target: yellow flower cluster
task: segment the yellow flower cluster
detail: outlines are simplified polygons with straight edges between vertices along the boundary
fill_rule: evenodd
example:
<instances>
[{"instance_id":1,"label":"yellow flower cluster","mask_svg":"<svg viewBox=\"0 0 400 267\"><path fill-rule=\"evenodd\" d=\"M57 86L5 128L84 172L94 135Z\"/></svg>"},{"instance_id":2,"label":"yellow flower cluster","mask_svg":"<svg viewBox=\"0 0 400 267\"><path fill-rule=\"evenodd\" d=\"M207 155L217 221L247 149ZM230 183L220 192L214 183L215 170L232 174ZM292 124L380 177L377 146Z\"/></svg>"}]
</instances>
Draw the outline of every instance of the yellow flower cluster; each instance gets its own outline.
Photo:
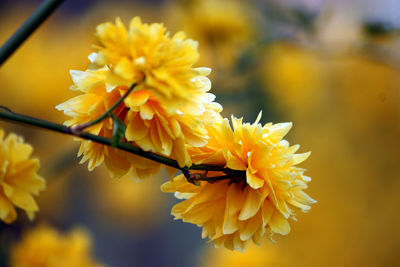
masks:
<instances>
[{"instance_id":1,"label":"yellow flower cluster","mask_svg":"<svg viewBox=\"0 0 400 267\"><path fill-rule=\"evenodd\" d=\"M294 219L296 210L306 212L315 201L303 192L311 178L303 174L305 170L295 166L308 158L309 153L296 154L299 146L291 146L283 138L291 127L291 123L259 125L261 113L254 124L243 123L241 119L232 118L233 131L228 121L219 115L222 107L214 102L215 96L208 92L211 88L211 83L207 77L210 71L206 68L193 68L199 58L196 41L186 39L184 33L177 33L170 38L162 24L143 24L138 17L131 20L128 30L118 18L115 24L107 23L98 26L96 35L100 44L93 47L96 51L89 56L91 63L86 71L70 71L74 84L71 89L82 93L56 107L73 118L66 122L70 127L91 122L106 112L134 86L133 90L113 112L127 126L122 140L144 150L175 159L181 168L195 164L217 165L226 171L198 171L179 175L162 186L162 191L175 193L177 197L185 200L175 206L171 213L177 218L203 227L203 238L208 237L218 246L244 251L252 239L258 245L264 235L287 234L290 230L289 219ZM143 179L155 174L159 171L161 164L84 139L81 144L79 155L83 155L81 163L88 161L90 170L104 162L112 177L120 177L131 171L136 178ZM107 118L87 129L93 134L108 138L113 138L113 118Z\"/></svg>"},{"instance_id":2,"label":"yellow flower cluster","mask_svg":"<svg viewBox=\"0 0 400 267\"><path fill-rule=\"evenodd\" d=\"M13 222L17 217L17 213L15 207L25 210L30 219L34 219L34 213L39 210L39 209L32 195L38 195L46 186L45 181L37 172L39 165L39 160L36 158L30 158L33 151L32 146L23 142L22 138L17 136L14 134L9 134L6 138L4 135L4 131L0 129L0 219L7 223Z\"/></svg>"},{"instance_id":3,"label":"yellow flower cluster","mask_svg":"<svg viewBox=\"0 0 400 267\"><path fill-rule=\"evenodd\" d=\"M311 178L303 174L305 170L294 166L304 161L310 153L295 154L299 146L291 146L283 137L291 129L291 123L267 124L263 126L259 123L260 115L254 124L242 123L242 119L232 118L233 131L227 119L221 120L209 129L210 139L207 145L201 148L194 148L190 150L194 162L198 164L217 164L235 170L243 171L242 177L238 174L232 177L214 183L203 182L198 186L188 183L183 175L179 175L169 182L162 185L162 190L166 192L174 192L178 198L186 199L173 207L172 214L177 218L203 227L202 238L208 237L215 241L215 245L237 250L244 251L251 240L260 245L262 235L287 234L291 231L288 219L294 218L296 209L307 212L315 201L303 192ZM223 172L208 172L207 178L217 177L222 178L226 177Z\"/></svg>"},{"instance_id":4,"label":"yellow flower cluster","mask_svg":"<svg viewBox=\"0 0 400 267\"><path fill-rule=\"evenodd\" d=\"M65 267L69 266L78 267L99 267L104 266L94 261L91 256L92 244L89 234L82 229L76 228L65 234L61 234L54 229L48 226L40 226L25 234L21 242L12 247L10 255L10 267Z\"/></svg>"},{"instance_id":5,"label":"yellow flower cluster","mask_svg":"<svg viewBox=\"0 0 400 267\"><path fill-rule=\"evenodd\" d=\"M118 18L115 24L109 23L102 24L97 27L97 35L100 45L95 46L96 52L88 56L92 63L91 68L84 71L70 71L74 84L71 89L81 91L82 94L56 107L73 118L65 123L70 126L92 121L108 109L134 84L135 89L116 110L115 114L127 125L124 140L143 149L176 159L181 167L192 165L186 146L205 146L208 138L205 127L214 123L223 107L214 102L215 96L209 92L211 84L207 76L211 70L207 68L193 68L198 59L197 42L186 38L182 31L170 38L162 24L145 24L137 17L132 19L128 30ZM158 172L161 165L120 151L87 141L83 141L79 153L83 155L82 162L89 161L89 170L104 162L113 177L120 177L132 169L137 178L143 179ZM108 119L90 128L88 132L108 138L112 137L112 120Z\"/></svg>"}]
</instances>

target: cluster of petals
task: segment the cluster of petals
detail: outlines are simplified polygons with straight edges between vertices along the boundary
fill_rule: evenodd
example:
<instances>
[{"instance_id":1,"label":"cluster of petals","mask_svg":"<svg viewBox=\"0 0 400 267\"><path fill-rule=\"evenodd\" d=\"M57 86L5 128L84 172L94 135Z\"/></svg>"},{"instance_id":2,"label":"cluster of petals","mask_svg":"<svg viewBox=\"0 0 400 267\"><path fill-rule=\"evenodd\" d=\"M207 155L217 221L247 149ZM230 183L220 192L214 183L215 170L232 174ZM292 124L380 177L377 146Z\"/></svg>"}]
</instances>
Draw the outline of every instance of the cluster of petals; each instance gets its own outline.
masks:
<instances>
[{"instance_id":1,"label":"cluster of petals","mask_svg":"<svg viewBox=\"0 0 400 267\"><path fill-rule=\"evenodd\" d=\"M108 66L111 70L108 79L116 85L138 84L141 88L150 90L159 98L163 100L163 102L168 101L168 108L173 110L189 103L195 111L201 108L197 102L193 100L193 94L198 94L198 88L191 80L199 78L199 69L193 67L197 62L199 58L198 47L198 43L192 39L188 39L183 32L179 32L170 37L165 27L159 23L148 24L142 23L140 17L135 17L130 22L128 30L118 17L115 24L109 22L98 25L96 33L97 38L100 44L94 46L95 52L90 56L94 64L99 67Z\"/></svg>"},{"instance_id":2,"label":"cluster of petals","mask_svg":"<svg viewBox=\"0 0 400 267\"><path fill-rule=\"evenodd\" d=\"M128 30L118 18L115 24L109 23L102 24L97 27L97 35L100 45L94 47L96 51L89 56L91 63L90 68L84 71L70 71L74 85L70 88L82 93L56 107L72 118L65 123L70 126L91 122L105 112L134 85L134 89L114 113L126 126L126 132L123 140L145 150L176 159L181 167L193 164L186 146L201 147L207 143L208 136L206 128L216 121L222 108L219 104L214 102L215 96L208 92L211 88L211 83L207 77L211 69L193 67L198 58L197 42L185 38L184 33L177 33L171 39L162 24L143 24L138 17L132 19ZM161 165L125 152L84 140L81 144L79 155L83 155L81 163L88 161L90 170L104 162L113 177L120 177L131 170L137 178L144 179L158 172ZM113 132L113 119L109 118L89 128L88 132L111 139Z\"/></svg>"},{"instance_id":3,"label":"cluster of petals","mask_svg":"<svg viewBox=\"0 0 400 267\"><path fill-rule=\"evenodd\" d=\"M268 235L271 239L274 234L287 235L290 231L289 219L295 219L295 211L307 212L315 201L303 191L311 179L304 174L305 170L295 166L303 161L308 157L309 153L296 154L299 145L290 146L283 138L291 127L291 123L266 124L263 126L259 123L260 115L254 124L242 123L242 119L232 118L233 130L227 119L221 119L214 125L208 128L210 138L208 144L201 148L192 148L190 152L193 162L199 164L215 164L242 171L243 176L211 183L203 180L199 186L189 183L183 175L178 175L172 180L162 185L162 191L167 192L173 192L178 199L185 199L174 206L172 212L176 219L195 224L203 228L202 237L211 239L217 247L221 246L240 251L244 251L251 240L260 245L263 236ZM206 173L207 177L220 177L226 175L222 172L213 172Z\"/></svg>"},{"instance_id":4,"label":"cluster of petals","mask_svg":"<svg viewBox=\"0 0 400 267\"><path fill-rule=\"evenodd\" d=\"M22 138L11 133L5 138L4 131L0 129L0 219L7 223L11 223L16 220L17 216L16 207L25 210L30 219L34 219L34 213L38 211L39 209L32 195L37 195L46 187L45 180L36 173L39 167L39 160L36 158L30 158L33 151L32 146L23 142Z\"/></svg>"},{"instance_id":5,"label":"cluster of petals","mask_svg":"<svg viewBox=\"0 0 400 267\"><path fill-rule=\"evenodd\" d=\"M24 234L23 239L11 248L10 257L10 267L30 267L53 266L96 267L100 267L105 266L96 262L92 257L92 242L88 233L82 229L76 227L67 233L60 233L56 230L48 226L42 225Z\"/></svg>"}]
</instances>

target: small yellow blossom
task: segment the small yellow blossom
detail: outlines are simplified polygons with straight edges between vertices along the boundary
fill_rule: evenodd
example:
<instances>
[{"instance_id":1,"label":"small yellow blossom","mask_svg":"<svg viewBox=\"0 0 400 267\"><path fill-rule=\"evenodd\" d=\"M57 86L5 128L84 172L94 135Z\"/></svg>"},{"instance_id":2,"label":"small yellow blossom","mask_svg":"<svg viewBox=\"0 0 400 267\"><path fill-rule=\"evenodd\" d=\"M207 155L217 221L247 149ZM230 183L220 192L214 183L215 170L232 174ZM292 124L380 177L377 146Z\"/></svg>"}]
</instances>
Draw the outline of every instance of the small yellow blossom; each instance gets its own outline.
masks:
<instances>
[{"instance_id":1,"label":"small yellow blossom","mask_svg":"<svg viewBox=\"0 0 400 267\"><path fill-rule=\"evenodd\" d=\"M34 219L34 213L39 210L39 209L32 195L38 195L40 191L45 188L45 180L36 173L39 167L39 160L36 158L30 158L33 150L32 146L23 142L22 138L17 136L14 134L10 134L5 138L4 133L0 128L0 219L7 223L13 222L17 217L15 206L26 211L27 214L30 219Z\"/></svg>"},{"instance_id":2,"label":"small yellow blossom","mask_svg":"<svg viewBox=\"0 0 400 267\"><path fill-rule=\"evenodd\" d=\"M60 234L54 229L47 226L41 226L25 234L21 242L12 247L10 255L10 266L13 267L99 267L103 266L93 260L91 255L92 251L92 243L89 234L82 229L76 228L65 234Z\"/></svg>"},{"instance_id":3,"label":"small yellow blossom","mask_svg":"<svg viewBox=\"0 0 400 267\"><path fill-rule=\"evenodd\" d=\"M178 219L203 227L202 238L209 237L217 247L222 246L240 251L244 251L251 239L258 245L266 232L272 238L273 234L287 235L290 231L289 218L294 219L296 209L307 212L315 201L303 192L311 178L303 174L305 170L294 166L304 161L310 153L295 154L300 145L291 146L283 137L290 130L292 123L267 124L263 126L258 123L260 115L254 124L242 123L242 119L232 118L233 131L227 119L221 120L209 129L210 139L207 145L202 148L194 148L190 151L194 163L221 165L231 169L243 171L243 177L235 177L231 180L223 180L212 183L203 181L199 187L187 182L183 175L176 176L173 180L162 185L162 190L166 192L174 192L178 198L186 199L173 207L172 214ZM217 177L226 175L221 172L208 172L206 177Z\"/></svg>"},{"instance_id":4,"label":"small yellow blossom","mask_svg":"<svg viewBox=\"0 0 400 267\"><path fill-rule=\"evenodd\" d=\"M184 32L178 32L171 37L163 25L158 23L148 24L142 23L140 17L135 17L130 22L128 30L118 17L115 24L109 23L100 24L97 27L96 35L100 44L95 46L96 53L91 55L94 64L99 67L108 66L111 70L109 77L112 84L123 86L128 86L132 84L137 84L138 89L144 89L149 90L162 100L170 102L167 108L176 109L183 105L192 105L192 95L199 90L192 81L201 75L201 68L193 68L194 64L198 61L199 55L197 48L198 44L196 41L186 38Z\"/></svg>"}]
</instances>

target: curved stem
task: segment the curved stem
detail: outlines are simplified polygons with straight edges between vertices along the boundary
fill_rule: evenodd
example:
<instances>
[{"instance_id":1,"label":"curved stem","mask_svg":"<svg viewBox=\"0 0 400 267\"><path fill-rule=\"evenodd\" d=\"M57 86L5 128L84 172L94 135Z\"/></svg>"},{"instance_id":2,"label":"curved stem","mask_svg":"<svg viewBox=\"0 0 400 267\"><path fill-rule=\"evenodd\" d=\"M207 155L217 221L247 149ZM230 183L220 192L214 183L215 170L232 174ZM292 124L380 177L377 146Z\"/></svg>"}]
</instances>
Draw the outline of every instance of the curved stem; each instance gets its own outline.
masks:
<instances>
[{"instance_id":1,"label":"curved stem","mask_svg":"<svg viewBox=\"0 0 400 267\"><path fill-rule=\"evenodd\" d=\"M0 111L0 119L6 120L8 121L21 123L27 125L49 130L78 137L108 146L112 146L112 140L110 139L84 132L80 132L72 131L70 127L49 121L36 118L21 114L15 113L3 106L0 107L6 111ZM145 151L129 143L122 142L117 144L115 148L149 159L183 171L188 169L193 170L218 171L232 175L243 176L243 171L230 169L220 165L198 164L191 165L193 166L181 168L176 160L165 157L151 152Z\"/></svg>"},{"instance_id":2,"label":"curved stem","mask_svg":"<svg viewBox=\"0 0 400 267\"><path fill-rule=\"evenodd\" d=\"M129 88L124 94L124 95L115 102L111 108L110 108L104 113L100 116L94 120L90 122L79 124L72 127L71 126L71 131L75 132L73 133L78 133L82 131L87 128L99 123L111 115L114 110L125 100L134 89L136 85L134 84L132 84Z\"/></svg>"}]
</instances>

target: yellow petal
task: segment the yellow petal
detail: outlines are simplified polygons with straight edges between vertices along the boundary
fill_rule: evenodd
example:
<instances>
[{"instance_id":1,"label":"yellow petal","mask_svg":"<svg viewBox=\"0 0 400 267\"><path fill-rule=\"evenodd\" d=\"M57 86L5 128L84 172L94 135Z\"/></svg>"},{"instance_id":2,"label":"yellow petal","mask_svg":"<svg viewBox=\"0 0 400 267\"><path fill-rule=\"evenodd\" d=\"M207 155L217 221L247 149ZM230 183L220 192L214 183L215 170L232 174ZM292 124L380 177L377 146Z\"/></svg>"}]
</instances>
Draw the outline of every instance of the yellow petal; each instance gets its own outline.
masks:
<instances>
[{"instance_id":1,"label":"yellow petal","mask_svg":"<svg viewBox=\"0 0 400 267\"><path fill-rule=\"evenodd\" d=\"M247 167L241 160L236 157L228 150L227 153L227 158L226 167L236 170L246 170L247 168Z\"/></svg>"},{"instance_id":2,"label":"yellow petal","mask_svg":"<svg viewBox=\"0 0 400 267\"><path fill-rule=\"evenodd\" d=\"M287 219L282 215L279 211L275 210L269 222L272 232L284 235L288 234L290 231L290 226Z\"/></svg>"},{"instance_id":3,"label":"yellow petal","mask_svg":"<svg viewBox=\"0 0 400 267\"><path fill-rule=\"evenodd\" d=\"M227 192L226 201L226 206L224 218L223 231L224 234L230 234L238 230L239 229L238 222L238 213L242 207L244 202L244 195L240 184L231 184Z\"/></svg>"},{"instance_id":4,"label":"yellow petal","mask_svg":"<svg viewBox=\"0 0 400 267\"><path fill-rule=\"evenodd\" d=\"M261 190L261 192L258 191L251 188L248 188L248 193L245 202L241 211L239 215L239 220L243 221L248 219L254 216L260 209L261 205L264 201L268 194L268 190Z\"/></svg>"},{"instance_id":5,"label":"yellow petal","mask_svg":"<svg viewBox=\"0 0 400 267\"><path fill-rule=\"evenodd\" d=\"M308 158L310 156L311 152L305 152L307 153L295 154L293 156L293 165L296 165L302 162Z\"/></svg>"},{"instance_id":6,"label":"yellow petal","mask_svg":"<svg viewBox=\"0 0 400 267\"><path fill-rule=\"evenodd\" d=\"M248 169L247 168L246 175L246 180L248 185L254 189L256 189L261 188L264 184L264 180L257 176L257 175L250 173L252 172Z\"/></svg>"},{"instance_id":7,"label":"yellow petal","mask_svg":"<svg viewBox=\"0 0 400 267\"><path fill-rule=\"evenodd\" d=\"M125 137L126 137L128 141L137 141L142 139L146 136L149 131L149 128L145 126L144 122L143 121L137 113L132 113L131 118L127 123L127 129L126 127Z\"/></svg>"},{"instance_id":8,"label":"yellow petal","mask_svg":"<svg viewBox=\"0 0 400 267\"><path fill-rule=\"evenodd\" d=\"M261 246L262 238L264 234L264 229L266 228L259 228L255 233L252 238L253 241L256 245Z\"/></svg>"},{"instance_id":9,"label":"yellow petal","mask_svg":"<svg viewBox=\"0 0 400 267\"><path fill-rule=\"evenodd\" d=\"M180 167L189 166L191 165L191 160L186 148L184 139L182 138L178 138L178 139L174 141L173 153Z\"/></svg>"},{"instance_id":10,"label":"yellow petal","mask_svg":"<svg viewBox=\"0 0 400 267\"><path fill-rule=\"evenodd\" d=\"M134 70L132 64L132 63L128 58L124 57L122 57L119 61L114 68L114 72L121 77L126 80L132 80L134 76Z\"/></svg>"},{"instance_id":11,"label":"yellow petal","mask_svg":"<svg viewBox=\"0 0 400 267\"><path fill-rule=\"evenodd\" d=\"M248 221L245 227L241 232L240 235L240 239L243 240L249 240L255 233L259 228L263 227L263 225L262 214L260 210L252 219L248 220Z\"/></svg>"},{"instance_id":12,"label":"yellow petal","mask_svg":"<svg viewBox=\"0 0 400 267\"><path fill-rule=\"evenodd\" d=\"M124 101L126 105L130 108L137 107L139 107L145 103L146 103L149 98L150 94L151 93L147 90L137 90L139 91L132 92Z\"/></svg>"},{"instance_id":13,"label":"yellow petal","mask_svg":"<svg viewBox=\"0 0 400 267\"><path fill-rule=\"evenodd\" d=\"M145 105L140 106L140 117L144 120L151 120L154 116L155 113L150 105L146 103Z\"/></svg>"},{"instance_id":14,"label":"yellow petal","mask_svg":"<svg viewBox=\"0 0 400 267\"><path fill-rule=\"evenodd\" d=\"M249 240L241 240L239 231L236 233L235 233L233 241L234 247L234 249L238 251L243 253L246 249L249 243Z\"/></svg>"},{"instance_id":15,"label":"yellow petal","mask_svg":"<svg viewBox=\"0 0 400 267\"><path fill-rule=\"evenodd\" d=\"M39 208L38 207L35 201L32 196L28 193L21 190L14 190L12 195L9 197L12 202L18 207L29 211L38 211Z\"/></svg>"},{"instance_id":16,"label":"yellow petal","mask_svg":"<svg viewBox=\"0 0 400 267\"><path fill-rule=\"evenodd\" d=\"M0 195L0 219L5 220L9 215L12 211L13 207L13 204L5 197L1 194Z\"/></svg>"},{"instance_id":17,"label":"yellow petal","mask_svg":"<svg viewBox=\"0 0 400 267\"><path fill-rule=\"evenodd\" d=\"M269 222L272 216L274 209L275 209L273 205L267 200L265 200L262 206L262 213L263 227L267 227L266 226Z\"/></svg>"}]
</instances>

